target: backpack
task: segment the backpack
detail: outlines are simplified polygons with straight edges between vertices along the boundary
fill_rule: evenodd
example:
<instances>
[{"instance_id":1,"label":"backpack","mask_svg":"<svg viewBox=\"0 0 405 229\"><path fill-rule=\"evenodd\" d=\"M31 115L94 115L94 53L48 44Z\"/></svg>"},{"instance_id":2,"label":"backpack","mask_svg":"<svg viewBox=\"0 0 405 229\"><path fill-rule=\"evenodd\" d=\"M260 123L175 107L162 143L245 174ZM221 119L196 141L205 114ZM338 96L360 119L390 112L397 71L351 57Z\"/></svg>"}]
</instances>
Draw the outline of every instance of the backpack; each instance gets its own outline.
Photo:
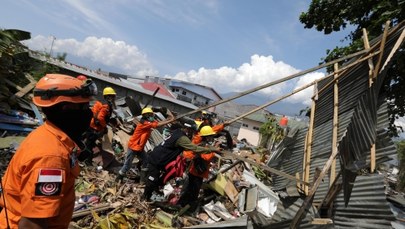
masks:
<instances>
[{"instance_id":1,"label":"backpack","mask_svg":"<svg viewBox=\"0 0 405 229\"><path fill-rule=\"evenodd\" d=\"M179 154L175 160L168 163L165 167L166 174L165 174L163 182L164 184L169 180L176 177L181 177L183 174L186 168L186 158L180 155Z\"/></svg>"}]
</instances>

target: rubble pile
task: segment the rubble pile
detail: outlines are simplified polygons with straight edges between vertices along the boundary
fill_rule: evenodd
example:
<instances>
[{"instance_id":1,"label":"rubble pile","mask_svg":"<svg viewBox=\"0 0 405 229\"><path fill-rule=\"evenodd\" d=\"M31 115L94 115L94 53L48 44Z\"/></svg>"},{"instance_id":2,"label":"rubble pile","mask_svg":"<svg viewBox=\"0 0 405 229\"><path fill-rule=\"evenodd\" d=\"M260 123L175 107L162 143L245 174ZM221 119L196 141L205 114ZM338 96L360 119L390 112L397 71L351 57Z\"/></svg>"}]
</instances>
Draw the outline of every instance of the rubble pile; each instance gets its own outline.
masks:
<instances>
[{"instance_id":1,"label":"rubble pile","mask_svg":"<svg viewBox=\"0 0 405 229\"><path fill-rule=\"evenodd\" d=\"M271 183L268 173L256 166L252 166L248 163L219 155L216 161L212 162L210 178L205 182L200 194L200 205L181 208L175 204L180 195L181 189L186 177L178 177L169 181L162 189L162 193L154 193L150 202L140 201L144 185L140 183L137 171L131 170L127 178L120 182L115 181L116 175L124 159L127 148L127 143L131 133L131 125L127 121L123 127L118 129L109 127L108 132L103 139L91 165L80 163L81 169L81 176L77 179L75 187L76 193L76 199L71 228L125 228L144 227L149 228L186 227L237 219L256 209L248 200L246 189L258 185L262 182ZM0 171L3 176L9 162L19 145L30 132L43 123L43 116L31 102L30 94L21 92L22 88L13 84L14 90L8 90L2 91L2 100L0 104L0 155ZM245 142L239 142L232 153L262 164L265 158ZM154 130L145 150L151 150L163 140L161 132ZM271 216L276 208L277 202L273 203L271 209L267 208L269 201L264 201L261 207L264 215ZM30 81L28 86L32 89L33 85ZM276 201L278 196L272 193Z\"/></svg>"},{"instance_id":2,"label":"rubble pile","mask_svg":"<svg viewBox=\"0 0 405 229\"><path fill-rule=\"evenodd\" d=\"M232 151L225 151L217 156L216 160L212 162L209 179L205 180L200 195L198 206L188 205L182 208L176 204L181 192L187 173L166 183L159 193L154 193L149 201L141 201L144 185L140 180L138 172L132 169L120 183L115 180L117 172L121 168L127 149L127 143L133 129L132 124L132 119L128 119L120 129L108 127L108 132L99 143L99 150L95 152L92 166L81 162L81 175L76 182L76 199L71 228L196 228L211 225L227 227L247 227L249 222L258 225L288 225L299 207L303 202L301 198L292 198L282 192L278 193L273 191L271 175L266 164L270 157L270 153L266 150L253 147L244 141L236 142ZM19 102L12 105L3 101L0 105L1 136L0 141L0 170L3 174L13 154L27 134L42 123L42 117L35 107L30 105L30 97L18 98ZM387 200L391 202L391 209L396 215L397 219L403 219L404 195L395 191L395 187L398 171L396 167L380 167L380 171L385 177ZM146 146L146 150L151 150L164 139L160 130L154 130ZM320 220L319 214L315 208L311 208L302 223L314 225ZM15 94L6 94L10 99Z\"/></svg>"}]
</instances>

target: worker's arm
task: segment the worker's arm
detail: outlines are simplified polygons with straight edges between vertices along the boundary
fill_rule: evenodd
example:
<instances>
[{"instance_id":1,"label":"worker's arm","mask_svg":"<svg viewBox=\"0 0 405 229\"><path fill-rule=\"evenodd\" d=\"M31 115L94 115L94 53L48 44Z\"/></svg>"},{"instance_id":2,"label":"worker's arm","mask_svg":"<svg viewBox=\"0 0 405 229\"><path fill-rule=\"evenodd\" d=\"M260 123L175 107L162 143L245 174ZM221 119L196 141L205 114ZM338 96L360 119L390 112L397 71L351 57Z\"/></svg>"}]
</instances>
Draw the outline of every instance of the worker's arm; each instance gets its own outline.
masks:
<instances>
[{"instance_id":1,"label":"worker's arm","mask_svg":"<svg viewBox=\"0 0 405 229\"><path fill-rule=\"evenodd\" d=\"M164 120L159 122L158 125L158 127L161 126L171 123L174 119L174 117L173 113L169 110L167 110L167 115L168 115L167 119Z\"/></svg>"},{"instance_id":2,"label":"worker's arm","mask_svg":"<svg viewBox=\"0 0 405 229\"><path fill-rule=\"evenodd\" d=\"M220 149L215 147L209 146L211 147L203 147L193 144L189 138L185 136L183 136L179 138L176 143L176 146L179 146L185 149L185 150L189 150L197 153L214 152L220 152Z\"/></svg>"},{"instance_id":3,"label":"worker's arm","mask_svg":"<svg viewBox=\"0 0 405 229\"><path fill-rule=\"evenodd\" d=\"M38 229L44 229L48 228L48 219L46 218L31 218L21 217L21 218L18 225L19 228L23 228Z\"/></svg>"},{"instance_id":4,"label":"worker's arm","mask_svg":"<svg viewBox=\"0 0 405 229\"><path fill-rule=\"evenodd\" d=\"M98 113L96 118L100 124L100 126L105 127L106 127L107 123L107 116L108 116L110 112L108 108L108 105L103 105L103 106Z\"/></svg>"}]
</instances>

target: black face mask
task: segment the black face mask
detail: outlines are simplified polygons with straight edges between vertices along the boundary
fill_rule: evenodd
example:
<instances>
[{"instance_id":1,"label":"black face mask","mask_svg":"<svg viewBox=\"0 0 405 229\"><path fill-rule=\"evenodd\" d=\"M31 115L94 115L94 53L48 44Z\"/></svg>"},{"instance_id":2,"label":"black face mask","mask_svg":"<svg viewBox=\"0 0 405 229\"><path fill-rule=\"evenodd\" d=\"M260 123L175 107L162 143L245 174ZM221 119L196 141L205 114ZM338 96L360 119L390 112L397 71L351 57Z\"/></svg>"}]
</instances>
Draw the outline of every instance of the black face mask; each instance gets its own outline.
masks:
<instances>
[{"instance_id":1,"label":"black face mask","mask_svg":"<svg viewBox=\"0 0 405 229\"><path fill-rule=\"evenodd\" d=\"M59 106L49 107L51 108L42 109L47 117L47 119L59 128L65 133L74 141L79 145L81 138L82 134L89 128L90 122L93 115L88 105L85 109L75 110L64 110Z\"/></svg>"}]
</instances>

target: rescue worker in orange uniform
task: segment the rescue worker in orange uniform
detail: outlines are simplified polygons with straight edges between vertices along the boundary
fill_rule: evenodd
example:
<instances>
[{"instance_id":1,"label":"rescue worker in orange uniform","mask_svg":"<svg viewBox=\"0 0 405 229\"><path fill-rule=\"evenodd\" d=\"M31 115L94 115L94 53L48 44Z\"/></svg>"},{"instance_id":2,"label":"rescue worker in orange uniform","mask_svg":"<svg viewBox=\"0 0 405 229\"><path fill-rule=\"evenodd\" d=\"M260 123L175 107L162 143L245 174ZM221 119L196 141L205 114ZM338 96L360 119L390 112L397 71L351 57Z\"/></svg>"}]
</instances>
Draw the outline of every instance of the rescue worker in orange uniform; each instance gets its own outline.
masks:
<instances>
[{"instance_id":1,"label":"rescue worker in orange uniform","mask_svg":"<svg viewBox=\"0 0 405 229\"><path fill-rule=\"evenodd\" d=\"M195 153L201 153L215 151L219 151L219 149L214 147L204 147L198 146L192 143L189 137L192 135L196 128L195 125L191 125L190 123L181 123L174 123L170 126L169 133L162 143L155 147L149 156L148 165L148 171L146 183L142 199L149 200L152 195L153 191L157 191L160 186L164 185L165 182L173 177L182 176L184 171L183 168L186 168L185 161L183 165L183 159L180 155L184 149L189 150ZM167 171L168 167L173 163L174 163L171 171Z\"/></svg>"},{"instance_id":2,"label":"rescue worker in orange uniform","mask_svg":"<svg viewBox=\"0 0 405 229\"><path fill-rule=\"evenodd\" d=\"M145 107L147 108L142 109L140 122L137 124L133 134L130 138L128 144L128 149L123 166L120 170L116 180L120 180L124 177L131 167L133 161L136 156L139 160L138 165L138 171L142 171L140 170L147 167L147 162L146 160L147 156L144 150L145 145L151 134L153 128L156 128L160 126L165 125L171 122L174 118L173 114L168 110L168 117L166 120L159 122L155 119L153 110L149 107Z\"/></svg>"},{"instance_id":3,"label":"rescue worker in orange uniform","mask_svg":"<svg viewBox=\"0 0 405 229\"><path fill-rule=\"evenodd\" d=\"M75 192L74 188L75 180L79 175L79 167L77 159L78 148L77 144L80 140L83 133L89 126L92 115L89 105L90 98L97 94L95 85L90 81L82 81L70 76L58 74L47 74L37 82L33 95L33 103L41 108L46 117L46 122L29 134L19 147L9 164L2 181L2 190L0 204L2 208L0 215L0 228L67 228L71 220L75 202Z\"/></svg>"},{"instance_id":4,"label":"rescue worker in orange uniform","mask_svg":"<svg viewBox=\"0 0 405 229\"><path fill-rule=\"evenodd\" d=\"M194 205L198 199L199 192L203 182L203 178L208 178L209 172L210 163L215 156L215 152L212 152L200 154L196 154L191 151L184 151L183 156L188 159L191 159L191 165L189 171L188 178L184 185L182 190L181 195L177 203L179 205L184 206L188 204ZM201 141L199 142L194 142L192 143L205 147L212 147L216 133L213 128L208 125L203 127L202 127L199 133Z\"/></svg>"},{"instance_id":5,"label":"rescue worker in orange uniform","mask_svg":"<svg viewBox=\"0 0 405 229\"><path fill-rule=\"evenodd\" d=\"M86 149L81 156L80 160L85 160L87 164L92 164L93 153L93 149L96 145L96 141L102 137L107 131L107 125L109 122L114 109L116 109L115 101L116 93L113 88L109 87L105 87L103 91L103 96L106 103L102 103L101 101L96 101L92 108L93 116L90 123L90 127L85 135L85 141Z\"/></svg>"}]
</instances>

